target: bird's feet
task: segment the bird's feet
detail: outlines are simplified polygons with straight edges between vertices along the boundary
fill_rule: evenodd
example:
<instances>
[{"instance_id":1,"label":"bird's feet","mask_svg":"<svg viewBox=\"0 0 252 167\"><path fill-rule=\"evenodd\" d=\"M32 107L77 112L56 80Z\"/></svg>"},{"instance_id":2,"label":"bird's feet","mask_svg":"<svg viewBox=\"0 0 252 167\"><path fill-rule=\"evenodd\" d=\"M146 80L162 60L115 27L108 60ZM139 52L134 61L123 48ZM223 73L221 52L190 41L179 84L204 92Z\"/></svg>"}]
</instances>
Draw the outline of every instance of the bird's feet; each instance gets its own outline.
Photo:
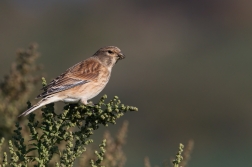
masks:
<instances>
[{"instance_id":1,"label":"bird's feet","mask_svg":"<svg viewBox=\"0 0 252 167\"><path fill-rule=\"evenodd\" d=\"M94 105L92 101L90 101L85 105L87 106L94 107Z\"/></svg>"}]
</instances>

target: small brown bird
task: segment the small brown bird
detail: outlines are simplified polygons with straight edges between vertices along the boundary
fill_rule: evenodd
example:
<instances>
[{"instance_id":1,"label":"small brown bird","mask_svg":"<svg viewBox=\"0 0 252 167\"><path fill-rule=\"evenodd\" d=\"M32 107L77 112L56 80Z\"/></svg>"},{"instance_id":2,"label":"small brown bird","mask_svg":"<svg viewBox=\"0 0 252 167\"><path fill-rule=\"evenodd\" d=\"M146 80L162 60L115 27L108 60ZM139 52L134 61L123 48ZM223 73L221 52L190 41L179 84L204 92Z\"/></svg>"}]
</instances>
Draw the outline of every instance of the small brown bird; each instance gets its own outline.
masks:
<instances>
[{"instance_id":1,"label":"small brown bird","mask_svg":"<svg viewBox=\"0 0 252 167\"><path fill-rule=\"evenodd\" d=\"M45 87L43 88L44 92L36 97L39 98L43 98L39 102L21 114L19 117L24 115L25 116L37 109L43 106L54 102L61 101L69 103L76 103L80 102L86 105L87 104L87 100L91 99L99 94L104 88L108 82L111 75L112 68L118 60L125 58L124 54L121 51L118 47L112 46L108 46L98 50L93 56L85 60L80 62L68 69L63 73L53 80Z\"/></svg>"}]
</instances>

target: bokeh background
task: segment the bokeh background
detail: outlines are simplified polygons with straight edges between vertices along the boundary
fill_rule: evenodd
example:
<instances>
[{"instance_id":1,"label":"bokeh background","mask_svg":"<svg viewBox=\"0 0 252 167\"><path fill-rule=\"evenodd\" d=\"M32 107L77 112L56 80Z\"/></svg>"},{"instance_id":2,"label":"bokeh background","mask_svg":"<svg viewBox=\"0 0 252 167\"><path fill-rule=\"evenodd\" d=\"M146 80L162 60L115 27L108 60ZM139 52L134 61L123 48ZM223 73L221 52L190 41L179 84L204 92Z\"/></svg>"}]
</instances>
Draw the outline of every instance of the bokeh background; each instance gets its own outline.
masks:
<instances>
[{"instance_id":1,"label":"bokeh background","mask_svg":"<svg viewBox=\"0 0 252 167\"><path fill-rule=\"evenodd\" d=\"M15 59L15 53L18 48L26 48L30 42L38 42L41 55L39 63L43 64L47 80L51 80L72 65L90 56L101 47L109 45L117 45L127 57L115 66L110 82L100 95L106 94L111 97L117 94L124 103L138 107L140 112L127 114L116 125L96 131L95 137L98 144L102 139L102 132L107 129L113 132L117 131L121 125L123 120L129 120L129 131L125 150L127 157L126 167L139 166L144 166L144 157L149 156L152 165L161 165L164 160L168 159L176 153L179 142L187 143L192 138L195 142L195 146L189 166L193 167L232 166L251 166L252 144L252 33L252 1L240 0L200 0L158 0L154 1L134 0L72 0L38 1L0 0L0 76L9 72L11 62ZM92 100L97 101L99 97Z\"/></svg>"}]
</instances>

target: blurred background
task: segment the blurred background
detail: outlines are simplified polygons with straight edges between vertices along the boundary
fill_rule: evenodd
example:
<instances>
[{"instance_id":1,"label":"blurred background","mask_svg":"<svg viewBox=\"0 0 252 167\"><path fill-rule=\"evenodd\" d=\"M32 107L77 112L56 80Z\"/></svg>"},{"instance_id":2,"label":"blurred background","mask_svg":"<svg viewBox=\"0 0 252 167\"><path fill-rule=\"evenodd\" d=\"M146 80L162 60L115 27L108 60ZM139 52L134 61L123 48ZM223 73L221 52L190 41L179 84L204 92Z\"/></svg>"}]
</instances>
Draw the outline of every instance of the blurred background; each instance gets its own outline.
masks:
<instances>
[{"instance_id":1,"label":"blurred background","mask_svg":"<svg viewBox=\"0 0 252 167\"><path fill-rule=\"evenodd\" d=\"M114 45L119 47L127 57L115 66L110 82L101 94L91 101L97 102L101 95L106 94L111 98L115 95L119 96L123 103L139 107L139 112L128 113L120 120L116 126L100 129L95 133L95 142L101 142L104 129L116 132L124 120L129 120L129 129L127 144L124 148L127 158L126 167L137 166L144 166L144 157L149 156L152 165L161 165L163 161L175 155L179 142L186 144L188 140L194 139L195 145L189 166L193 167L232 166L251 166L252 144L252 64L252 1L219 0L182 0L178 1L168 0L145 1L124 0L120 1L114 0L74 0L36 1L1 0L0 5L0 75L4 76L9 71L11 62L15 59L15 54L18 48L26 48L32 42L38 42L41 55L38 61L44 65L45 78L49 81L76 63L91 56L97 50L101 47L109 45ZM39 86L34 95L39 93Z\"/></svg>"}]
</instances>

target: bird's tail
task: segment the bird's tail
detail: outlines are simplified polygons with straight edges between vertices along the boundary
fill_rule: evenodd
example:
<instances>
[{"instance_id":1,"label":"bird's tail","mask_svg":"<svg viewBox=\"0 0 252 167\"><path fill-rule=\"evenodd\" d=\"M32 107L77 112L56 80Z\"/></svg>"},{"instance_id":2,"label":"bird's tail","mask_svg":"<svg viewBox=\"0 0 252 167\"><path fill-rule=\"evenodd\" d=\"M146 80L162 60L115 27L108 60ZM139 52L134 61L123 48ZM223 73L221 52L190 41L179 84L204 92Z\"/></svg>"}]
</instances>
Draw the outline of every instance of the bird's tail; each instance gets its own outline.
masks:
<instances>
[{"instance_id":1,"label":"bird's tail","mask_svg":"<svg viewBox=\"0 0 252 167\"><path fill-rule=\"evenodd\" d=\"M47 97L44 98L39 101L39 102L28 109L20 115L17 117L26 116L37 109L43 106L53 102L58 101L53 98Z\"/></svg>"}]
</instances>

